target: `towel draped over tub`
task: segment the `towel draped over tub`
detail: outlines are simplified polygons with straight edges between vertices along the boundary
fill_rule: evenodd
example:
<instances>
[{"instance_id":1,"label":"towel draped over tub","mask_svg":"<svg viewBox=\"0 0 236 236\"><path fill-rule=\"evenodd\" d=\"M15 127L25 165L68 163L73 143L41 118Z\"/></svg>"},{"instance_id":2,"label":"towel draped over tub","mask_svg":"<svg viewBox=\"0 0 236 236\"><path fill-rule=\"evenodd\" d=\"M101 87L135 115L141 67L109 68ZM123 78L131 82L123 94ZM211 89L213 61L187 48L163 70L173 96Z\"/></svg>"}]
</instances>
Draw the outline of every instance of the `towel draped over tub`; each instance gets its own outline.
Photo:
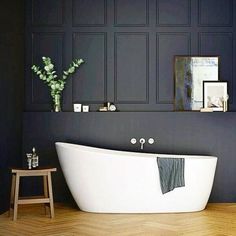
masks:
<instances>
[{"instance_id":1,"label":"towel draped over tub","mask_svg":"<svg viewBox=\"0 0 236 236\"><path fill-rule=\"evenodd\" d=\"M176 188L185 186L184 170L185 164L185 159L183 158L163 158L157 157L157 162L159 170L160 182L162 193L164 194L171 191Z\"/></svg>"}]
</instances>

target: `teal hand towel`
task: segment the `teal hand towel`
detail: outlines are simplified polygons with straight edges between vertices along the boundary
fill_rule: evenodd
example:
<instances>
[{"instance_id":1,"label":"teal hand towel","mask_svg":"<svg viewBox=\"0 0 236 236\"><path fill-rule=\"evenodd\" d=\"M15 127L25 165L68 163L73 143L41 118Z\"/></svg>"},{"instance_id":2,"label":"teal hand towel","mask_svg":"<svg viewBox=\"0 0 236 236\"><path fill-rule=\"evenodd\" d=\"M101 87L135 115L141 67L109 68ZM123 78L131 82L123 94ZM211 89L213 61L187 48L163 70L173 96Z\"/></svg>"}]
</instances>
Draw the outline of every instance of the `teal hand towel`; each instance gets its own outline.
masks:
<instances>
[{"instance_id":1,"label":"teal hand towel","mask_svg":"<svg viewBox=\"0 0 236 236\"><path fill-rule=\"evenodd\" d=\"M183 158L161 158L157 157L157 163L159 170L160 182L162 193L164 194L171 191L176 188L185 186L184 170L185 166L185 159Z\"/></svg>"}]
</instances>

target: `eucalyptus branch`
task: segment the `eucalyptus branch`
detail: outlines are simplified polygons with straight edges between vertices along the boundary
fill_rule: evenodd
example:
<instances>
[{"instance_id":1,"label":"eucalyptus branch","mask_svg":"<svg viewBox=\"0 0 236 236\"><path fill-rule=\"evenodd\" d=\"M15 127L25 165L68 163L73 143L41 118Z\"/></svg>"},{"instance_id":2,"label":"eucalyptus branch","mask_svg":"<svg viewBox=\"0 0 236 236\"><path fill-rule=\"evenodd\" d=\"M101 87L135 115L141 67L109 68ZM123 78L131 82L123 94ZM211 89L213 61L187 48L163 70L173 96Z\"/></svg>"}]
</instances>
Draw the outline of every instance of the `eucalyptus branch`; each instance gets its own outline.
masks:
<instances>
[{"instance_id":1,"label":"eucalyptus branch","mask_svg":"<svg viewBox=\"0 0 236 236\"><path fill-rule=\"evenodd\" d=\"M74 61L72 61L72 65L71 63L67 71L63 71L63 80L66 80L70 74L73 74L78 67L83 63L85 62L81 59L77 59Z\"/></svg>"},{"instance_id":2,"label":"eucalyptus branch","mask_svg":"<svg viewBox=\"0 0 236 236\"><path fill-rule=\"evenodd\" d=\"M51 95L55 100L55 95L60 94L64 89L66 83L66 79L72 74L76 72L76 71L82 63L84 63L83 59L77 59L73 61L72 62L69 66L69 68L65 71L63 71L62 79L59 79L54 69L54 65L49 57L42 57L44 67L42 70L39 66L33 65L31 68L36 75L43 81L44 81L51 90Z\"/></svg>"}]
</instances>

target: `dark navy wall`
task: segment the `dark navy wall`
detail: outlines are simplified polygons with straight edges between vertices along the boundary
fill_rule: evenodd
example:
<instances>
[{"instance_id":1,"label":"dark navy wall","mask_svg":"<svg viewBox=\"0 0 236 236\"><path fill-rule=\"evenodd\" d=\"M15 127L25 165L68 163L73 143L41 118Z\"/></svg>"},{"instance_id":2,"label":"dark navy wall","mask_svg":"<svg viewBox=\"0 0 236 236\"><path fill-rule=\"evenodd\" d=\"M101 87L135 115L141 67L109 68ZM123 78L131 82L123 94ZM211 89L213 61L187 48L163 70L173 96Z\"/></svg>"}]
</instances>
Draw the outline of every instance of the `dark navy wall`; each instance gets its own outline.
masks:
<instances>
[{"instance_id":1,"label":"dark navy wall","mask_svg":"<svg viewBox=\"0 0 236 236\"><path fill-rule=\"evenodd\" d=\"M68 83L64 92L63 111L73 111L73 103L85 103L90 105L93 110L97 110L104 101L115 102L121 111L160 111L173 110L173 94L174 88L173 69L173 55L219 55L221 59L220 79L229 81L230 109L236 110L234 95L236 89L235 74L236 43L235 39L236 27L236 2L232 0L95 0L27 0L26 13L26 46L27 52L26 75L26 96L25 105L26 111L49 111L51 107L49 93L43 82L31 74L30 68L33 63L40 64L42 56L50 56L55 62L59 72L68 66L73 58L83 58L86 62Z\"/></svg>"},{"instance_id":2,"label":"dark navy wall","mask_svg":"<svg viewBox=\"0 0 236 236\"><path fill-rule=\"evenodd\" d=\"M140 146L130 144L130 139L133 137L139 138L143 137L147 140L149 137L153 137L156 141L153 145L145 144L143 152L175 154L184 154L213 155L218 157L218 162L213 190L210 200L212 202L232 202L236 201L236 173L236 157L235 159L236 147L235 143L236 137L236 113L231 112L225 113L176 112L133 112L101 113L97 112L85 113L78 113L66 112L62 113L40 112L26 112L24 115L24 124L23 149L24 153L28 152L32 146L36 146L40 159L41 166L50 165L58 167L58 172L53 175L53 182L55 197L56 201L64 201L69 202L71 197L62 174L56 153L55 146L55 142L61 141L119 150L137 151L140 152ZM34 182L26 186L26 190L31 193L40 189ZM24 165L27 161L24 157Z\"/></svg>"},{"instance_id":3,"label":"dark navy wall","mask_svg":"<svg viewBox=\"0 0 236 236\"><path fill-rule=\"evenodd\" d=\"M22 121L24 77L24 25L24 6L23 1L17 1L1 1L0 4L0 106L1 110L0 119L0 213L4 212L9 206L10 173L10 166L16 166L21 164L22 140Z\"/></svg>"},{"instance_id":4,"label":"dark navy wall","mask_svg":"<svg viewBox=\"0 0 236 236\"><path fill-rule=\"evenodd\" d=\"M54 141L64 141L117 149L138 150L128 142L132 136L139 138L152 136L158 140L152 147L147 147L145 151L150 152L165 153L204 154L217 155L219 159L211 201L220 202L230 202L236 200L236 193L234 188L236 179L235 171L236 161L234 157L236 136L235 127L236 113L221 113L205 114L194 112L173 112L173 55L219 55L221 59L220 79L229 81L230 110L235 112L236 108L235 92L236 88L235 75L236 42L235 38L236 30L236 2L232 0L78 0L26 0L26 20L25 111L23 119L23 155L31 150L32 146L36 146L40 156L41 165L55 165L60 169L54 176L55 197L57 201L67 201L71 198L62 175L56 155ZM80 103L89 104L92 111L96 111L103 102L108 101L114 102L121 112L117 113L101 113L95 112L77 114L66 112L60 114L47 112L51 110L51 101L48 89L41 81L32 74L30 68L33 63L40 64L42 56L50 56L54 60L59 71L67 67L73 58L83 58L86 62L73 77L68 80L63 98L63 111L72 111L73 103ZM38 185L29 182L25 189L26 193L31 191L37 191ZM22 162L26 164L25 155Z\"/></svg>"}]
</instances>

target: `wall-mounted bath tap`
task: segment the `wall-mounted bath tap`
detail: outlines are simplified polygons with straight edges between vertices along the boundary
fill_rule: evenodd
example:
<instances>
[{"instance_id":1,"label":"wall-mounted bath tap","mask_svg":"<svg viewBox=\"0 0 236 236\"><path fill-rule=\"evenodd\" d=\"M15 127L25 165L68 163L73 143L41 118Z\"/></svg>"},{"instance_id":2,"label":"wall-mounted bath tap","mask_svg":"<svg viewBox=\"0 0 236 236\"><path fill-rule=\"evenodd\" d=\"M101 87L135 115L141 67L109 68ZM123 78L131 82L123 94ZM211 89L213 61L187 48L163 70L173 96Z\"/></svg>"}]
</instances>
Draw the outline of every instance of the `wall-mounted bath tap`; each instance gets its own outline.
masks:
<instances>
[{"instance_id":1,"label":"wall-mounted bath tap","mask_svg":"<svg viewBox=\"0 0 236 236\"><path fill-rule=\"evenodd\" d=\"M153 138L149 138L148 141L149 144L151 145L155 142Z\"/></svg>"},{"instance_id":2,"label":"wall-mounted bath tap","mask_svg":"<svg viewBox=\"0 0 236 236\"><path fill-rule=\"evenodd\" d=\"M143 150L144 149L144 145L146 142L147 141L143 138L140 138L139 141L140 145L140 149ZM133 138L130 139L130 142L133 146L134 145L137 143L137 139L133 137ZM152 137L147 140L148 144L152 145L152 143L153 145L155 141Z\"/></svg>"},{"instance_id":3,"label":"wall-mounted bath tap","mask_svg":"<svg viewBox=\"0 0 236 236\"><path fill-rule=\"evenodd\" d=\"M136 138L131 138L130 142L132 143L130 144L134 144L132 145L136 144L137 141Z\"/></svg>"},{"instance_id":4,"label":"wall-mounted bath tap","mask_svg":"<svg viewBox=\"0 0 236 236\"><path fill-rule=\"evenodd\" d=\"M141 150L143 150L145 142L146 142L144 138L141 138L139 141L141 145L140 149L141 147Z\"/></svg>"}]
</instances>

